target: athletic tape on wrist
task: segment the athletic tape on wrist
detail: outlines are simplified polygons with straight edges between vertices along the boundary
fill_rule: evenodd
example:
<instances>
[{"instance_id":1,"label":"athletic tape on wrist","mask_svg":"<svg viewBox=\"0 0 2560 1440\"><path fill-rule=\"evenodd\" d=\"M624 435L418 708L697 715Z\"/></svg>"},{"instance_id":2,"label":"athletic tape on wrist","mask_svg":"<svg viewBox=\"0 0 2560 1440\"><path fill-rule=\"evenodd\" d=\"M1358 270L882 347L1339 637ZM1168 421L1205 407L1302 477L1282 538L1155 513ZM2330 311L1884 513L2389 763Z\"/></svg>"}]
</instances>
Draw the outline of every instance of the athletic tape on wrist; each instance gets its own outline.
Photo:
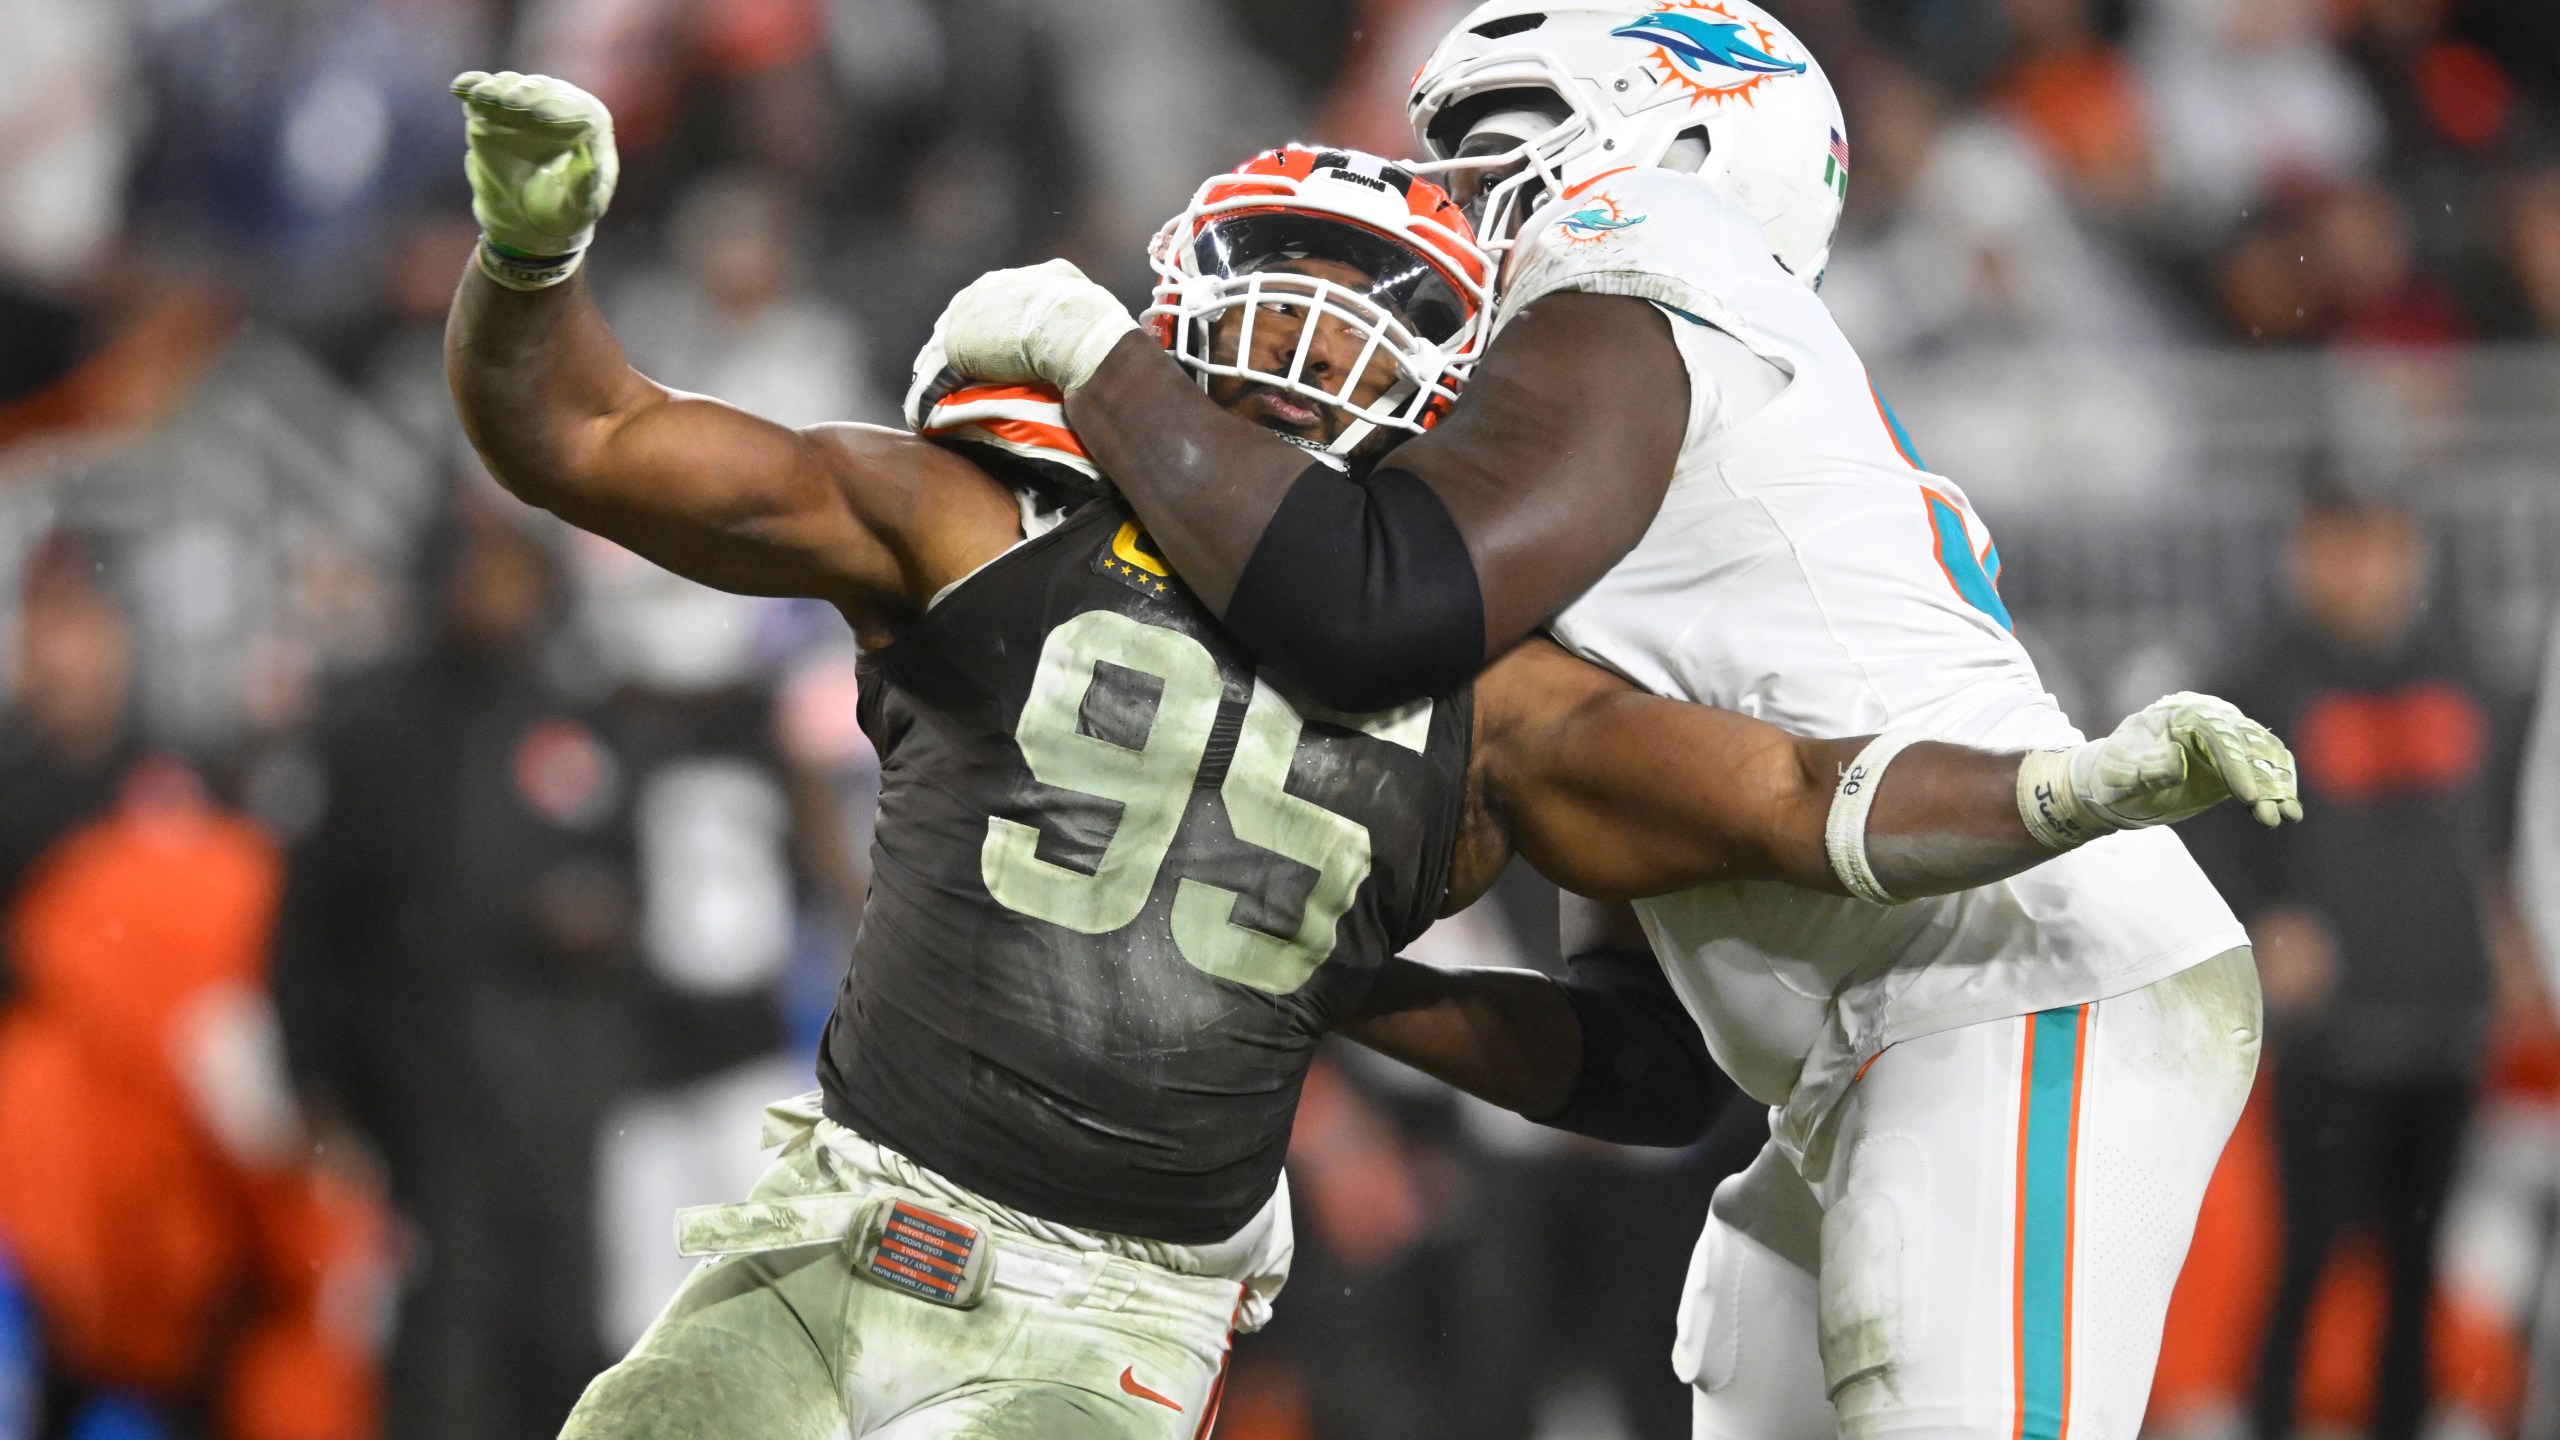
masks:
<instances>
[{"instance_id":1,"label":"athletic tape on wrist","mask_svg":"<svg viewBox=\"0 0 2560 1440\"><path fill-rule=\"evenodd\" d=\"M2016 790L2018 811L2026 828L2039 843L2056 852L2067 851L2118 828L2082 804L2073 786L2071 771L2074 748L2029 751L2021 761Z\"/></svg>"},{"instance_id":2,"label":"athletic tape on wrist","mask_svg":"<svg viewBox=\"0 0 2560 1440\"><path fill-rule=\"evenodd\" d=\"M573 274L583 259L584 247L563 256L535 256L522 254L502 246L484 234L477 249L478 264L483 272L494 282L504 287L521 291L532 291L558 284Z\"/></svg>"},{"instance_id":3,"label":"athletic tape on wrist","mask_svg":"<svg viewBox=\"0 0 2560 1440\"><path fill-rule=\"evenodd\" d=\"M1931 736L1916 729L1895 729L1876 736L1840 773L1825 826L1826 851L1833 873L1853 896L1881 906L1905 903L1886 890L1876 878L1867 854L1866 835L1868 817L1885 770L1902 750Z\"/></svg>"}]
</instances>

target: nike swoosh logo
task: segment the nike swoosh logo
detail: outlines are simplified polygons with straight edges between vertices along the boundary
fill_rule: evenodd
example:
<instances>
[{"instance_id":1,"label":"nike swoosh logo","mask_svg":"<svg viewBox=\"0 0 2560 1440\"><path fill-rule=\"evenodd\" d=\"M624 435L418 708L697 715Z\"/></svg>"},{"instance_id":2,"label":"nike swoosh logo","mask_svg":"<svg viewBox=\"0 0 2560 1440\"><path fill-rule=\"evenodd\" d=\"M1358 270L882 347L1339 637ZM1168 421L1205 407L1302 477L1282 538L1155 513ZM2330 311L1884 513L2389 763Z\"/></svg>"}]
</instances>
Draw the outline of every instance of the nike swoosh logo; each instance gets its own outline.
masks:
<instances>
[{"instance_id":1,"label":"nike swoosh logo","mask_svg":"<svg viewBox=\"0 0 2560 1440\"><path fill-rule=\"evenodd\" d=\"M1563 190L1561 198L1568 200L1574 199L1594 185L1618 173L1624 173L1637 167L1628 165L1602 172Z\"/></svg>"},{"instance_id":2,"label":"nike swoosh logo","mask_svg":"<svg viewBox=\"0 0 2560 1440\"><path fill-rule=\"evenodd\" d=\"M1120 1388L1129 1395L1156 1403L1181 1412L1183 1407L1173 1400L1145 1386L1134 1377L1134 1366L1125 1368L1119 1378Z\"/></svg>"}]
</instances>

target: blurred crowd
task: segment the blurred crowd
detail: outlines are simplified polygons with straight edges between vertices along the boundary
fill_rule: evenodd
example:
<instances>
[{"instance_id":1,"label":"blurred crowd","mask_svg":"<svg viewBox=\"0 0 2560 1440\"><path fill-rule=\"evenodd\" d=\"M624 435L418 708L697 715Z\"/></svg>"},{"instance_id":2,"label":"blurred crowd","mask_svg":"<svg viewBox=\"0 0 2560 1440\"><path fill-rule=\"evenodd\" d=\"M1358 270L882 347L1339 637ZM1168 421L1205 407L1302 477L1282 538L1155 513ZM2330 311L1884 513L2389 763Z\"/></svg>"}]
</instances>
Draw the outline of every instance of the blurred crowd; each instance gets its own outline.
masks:
<instances>
[{"instance_id":1,"label":"blurred crowd","mask_svg":"<svg viewBox=\"0 0 2560 1440\"><path fill-rule=\"evenodd\" d=\"M626 168L590 274L641 369L785 421L894 420L910 357L951 290L988 267L1064 255L1135 299L1146 238L1204 176L1292 136L1410 155L1400 90L1456 0L0 0L0 1438L541 1440L680 1278L671 1210L744 1193L759 1105L801 1089L862 903L875 760L857 725L852 639L824 608L703 591L516 504L478 469L444 391L441 319L472 242L452 74L500 66L567 75L613 107ZM2296 744L2314 817L2278 843L2207 828L2193 837L2256 936L2274 1020L2262 1091L2224 1161L2173 1316L2152 1415L2158 1435L2560 1436L2560 1025L2560 704L2531 694L2560 566L2560 300L2560 9L2546 0L1771 0L1842 90L1856 169L1825 295L1934 460L2006 524L2020 631L2087 729L2179 683L2221 688ZM1339 1046L1310 1078L1291 1156L1302 1243L1280 1318L1240 1347L1222 1432L1235 1440L1681 1437L1688 1405L1666 1362L1678 1284L1711 1187L1764 1133L1747 1110L1677 1155L1570 1143ZM1557 964L1555 895L1520 871L1421 946L1446 963Z\"/></svg>"}]
</instances>

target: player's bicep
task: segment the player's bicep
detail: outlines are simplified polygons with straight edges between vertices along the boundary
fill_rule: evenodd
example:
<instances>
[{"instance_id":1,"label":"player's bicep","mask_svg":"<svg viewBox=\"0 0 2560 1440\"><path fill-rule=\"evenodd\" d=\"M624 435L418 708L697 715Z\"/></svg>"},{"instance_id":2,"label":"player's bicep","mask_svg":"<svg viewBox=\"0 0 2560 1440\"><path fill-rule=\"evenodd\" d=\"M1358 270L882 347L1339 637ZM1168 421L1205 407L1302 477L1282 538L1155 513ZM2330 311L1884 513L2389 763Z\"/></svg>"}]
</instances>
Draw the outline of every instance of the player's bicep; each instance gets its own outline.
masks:
<instances>
[{"instance_id":1,"label":"player's bicep","mask_svg":"<svg viewBox=\"0 0 2560 1440\"><path fill-rule=\"evenodd\" d=\"M716 400L654 388L641 402L588 424L587 445L571 449L560 470L571 478L536 497L564 518L699 582L738 592L835 598L846 577L837 571L866 558L848 509L829 483L829 466L820 441Z\"/></svg>"},{"instance_id":2,"label":"player's bicep","mask_svg":"<svg viewBox=\"0 0 2560 1440\"><path fill-rule=\"evenodd\" d=\"M1541 298L1510 321L1487 352L1451 414L1435 428L1394 451L1384 463L1422 477L1448 508L1477 568L1490 653L1498 653L1542 625L1633 548L1658 510L1686 436L1690 380L1666 316L1651 303L1629 297L1570 292Z\"/></svg>"},{"instance_id":3,"label":"player's bicep","mask_svg":"<svg viewBox=\"0 0 2560 1440\"><path fill-rule=\"evenodd\" d=\"M1489 783L1521 855L1566 889L1600 898L1632 898L1667 893L1721 878L1759 876L1836 890L1822 842L1829 788L1808 763L1806 747L1780 729L1738 714L1651 696L1543 641L1525 645L1489 669L1478 687L1479 711L1496 717L1484 727Z\"/></svg>"},{"instance_id":4,"label":"player's bicep","mask_svg":"<svg viewBox=\"0 0 2560 1440\"><path fill-rule=\"evenodd\" d=\"M838 423L793 430L708 397L666 391L662 400L628 416L603 443L590 469L609 481L562 498L555 511L696 582L739 593L820 597L858 616L931 593L952 564L971 569L989 544L1006 544L1017 521L1011 500L977 466L904 432Z\"/></svg>"}]
</instances>

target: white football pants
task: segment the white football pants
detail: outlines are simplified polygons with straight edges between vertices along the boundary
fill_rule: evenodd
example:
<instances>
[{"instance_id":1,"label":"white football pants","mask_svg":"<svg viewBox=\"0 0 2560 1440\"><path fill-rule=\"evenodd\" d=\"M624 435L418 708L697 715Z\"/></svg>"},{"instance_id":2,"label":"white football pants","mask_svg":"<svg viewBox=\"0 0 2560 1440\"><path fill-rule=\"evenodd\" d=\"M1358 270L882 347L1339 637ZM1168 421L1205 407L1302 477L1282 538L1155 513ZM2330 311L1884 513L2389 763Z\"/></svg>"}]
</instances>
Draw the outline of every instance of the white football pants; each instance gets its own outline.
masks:
<instances>
[{"instance_id":1,"label":"white football pants","mask_svg":"<svg viewBox=\"0 0 2560 1440\"><path fill-rule=\"evenodd\" d=\"M1232 1330L1241 1317L1256 1325L1286 1273L1290 1244L1285 1184L1245 1232L1214 1246L1178 1246L1073 1229L1014 1213L822 1117L813 1093L769 1108L766 1140L783 1151L745 1204L722 1208L702 1222L707 1230L739 1226L741 1243L695 1270L626 1358L593 1380L561 1431L562 1440L947 1440L1021 1436L1050 1440L1203 1440L1213 1427ZM975 1309L944 1308L858 1274L839 1228L860 1199L885 1190L962 1218L995 1247L992 1283ZM806 1243L746 1242L746 1232L789 1232L806 1219Z\"/></svg>"},{"instance_id":2,"label":"white football pants","mask_svg":"<svg viewBox=\"0 0 2560 1440\"><path fill-rule=\"evenodd\" d=\"M1675 1369L1693 1388L1697 1440L1956 1440L2133 1440L2143 1417L2169 1300L2208 1180L2250 1089L2260 1045L2260 996L2251 952L2238 948L2135 992L2085 1005L1968 1026L1895 1045L1873 1060L1842 1102L1804 1175L1774 1145L1719 1187L1692 1262L1674 1350Z\"/></svg>"}]
</instances>

